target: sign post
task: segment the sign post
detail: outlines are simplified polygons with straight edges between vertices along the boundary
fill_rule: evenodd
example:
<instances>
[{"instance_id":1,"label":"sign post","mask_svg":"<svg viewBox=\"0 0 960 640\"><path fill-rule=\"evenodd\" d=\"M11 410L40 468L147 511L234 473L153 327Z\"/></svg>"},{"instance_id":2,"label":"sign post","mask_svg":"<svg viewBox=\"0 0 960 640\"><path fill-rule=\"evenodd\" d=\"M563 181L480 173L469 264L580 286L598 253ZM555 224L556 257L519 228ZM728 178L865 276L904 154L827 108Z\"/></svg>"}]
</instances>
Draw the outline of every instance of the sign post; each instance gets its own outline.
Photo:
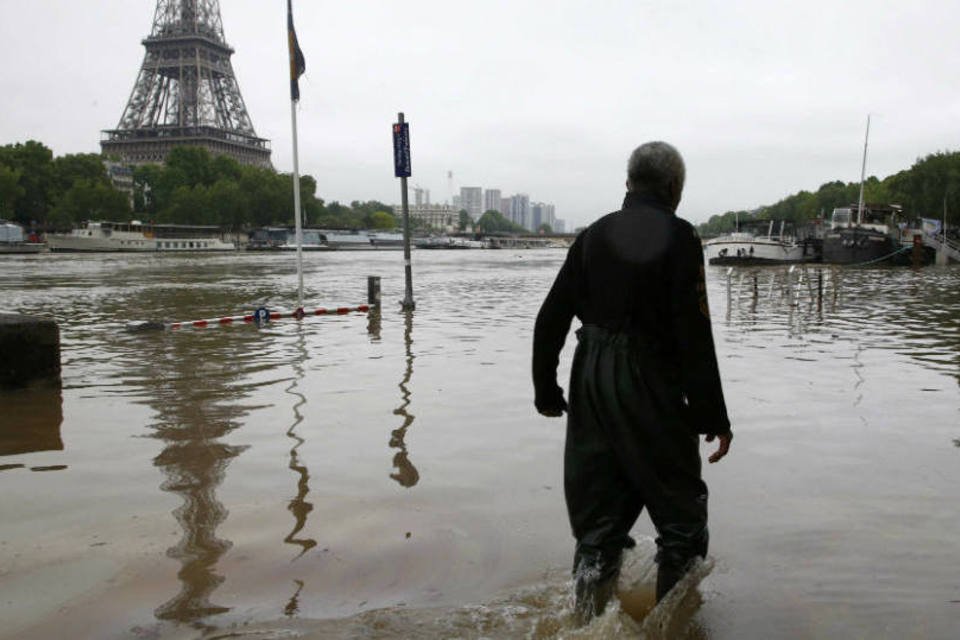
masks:
<instances>
[{"instance_id":1,"label":"sign post","mask_svg":"<svg viewBox=\"0 0 960 640\"><path fill-rule=\"evenodd\" d=\"M398 115L398 122L393 124L393 136L395 176L401 179L402 212L404 237L403 241L405 272L405 295L401 304L404 311L411 311L415 309L415 303L413 298L410 241L410 228L407 179L412 175L412 168L410 147L409 124L404 121L404 115L401 111Z\"/></svg>"}]
</instances>

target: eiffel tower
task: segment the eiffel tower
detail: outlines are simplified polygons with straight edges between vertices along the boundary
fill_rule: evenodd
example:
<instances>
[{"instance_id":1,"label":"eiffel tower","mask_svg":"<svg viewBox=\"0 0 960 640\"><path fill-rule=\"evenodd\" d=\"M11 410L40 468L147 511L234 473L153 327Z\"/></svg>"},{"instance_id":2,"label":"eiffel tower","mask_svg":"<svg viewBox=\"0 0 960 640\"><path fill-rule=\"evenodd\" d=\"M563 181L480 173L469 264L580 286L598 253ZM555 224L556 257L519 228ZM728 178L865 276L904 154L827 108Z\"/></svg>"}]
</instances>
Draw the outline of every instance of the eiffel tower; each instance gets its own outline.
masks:
<instances>
[{"instance_id":1,"label":"eiffel tower","mask_svg":"<svg viewBox=\"0 0 960 640\"><path fill-rule=\"evenodd\" d=\"M138 78L117 128L103 132L101 147L104 155L117 157L126 164L162 163L175 146L198 146L206 148L214 155L226 155L244 164L271 167L269 141L257 136L243 101L230 59L235 50L225 42L219 0L157 0L151 35L143 40L146 52Z\"/></svg>"}]
</instances>

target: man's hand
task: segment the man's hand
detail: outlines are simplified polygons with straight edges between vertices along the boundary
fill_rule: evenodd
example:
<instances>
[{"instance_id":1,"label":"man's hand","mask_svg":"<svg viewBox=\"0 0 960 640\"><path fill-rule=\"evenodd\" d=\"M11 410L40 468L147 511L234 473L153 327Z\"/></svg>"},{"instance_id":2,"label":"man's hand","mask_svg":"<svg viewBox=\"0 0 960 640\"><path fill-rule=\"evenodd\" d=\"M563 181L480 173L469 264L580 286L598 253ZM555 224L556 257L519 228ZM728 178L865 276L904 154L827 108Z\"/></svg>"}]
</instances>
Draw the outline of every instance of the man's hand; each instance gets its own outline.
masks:
<instances>
[{"instance_id":1,"label":"man's hand","mask_svg":"<svg viewBox=\"0 0 960 640\"><path fill-rule=\"evenodd\" d=\"M553 393L540 393L535 400L535 406L539 414L548 417L561 417L568 408L567 402L564 398L562 388L556 387Z\"/></svg>"},{"instance_id":2,"label":"man's hand","mask_svg":"<svg viewBox=\"0 0 960 640\"><path fill-rule=\"evenodd\" d=\"M712 442L715 438L719 438L719 444L718 448L709 458L709 463L716 463L728 453L733 437L732 431L728 431L727 433L716 435L711 434L706 436L706 442Z\"/></svg>"}]
</instances>

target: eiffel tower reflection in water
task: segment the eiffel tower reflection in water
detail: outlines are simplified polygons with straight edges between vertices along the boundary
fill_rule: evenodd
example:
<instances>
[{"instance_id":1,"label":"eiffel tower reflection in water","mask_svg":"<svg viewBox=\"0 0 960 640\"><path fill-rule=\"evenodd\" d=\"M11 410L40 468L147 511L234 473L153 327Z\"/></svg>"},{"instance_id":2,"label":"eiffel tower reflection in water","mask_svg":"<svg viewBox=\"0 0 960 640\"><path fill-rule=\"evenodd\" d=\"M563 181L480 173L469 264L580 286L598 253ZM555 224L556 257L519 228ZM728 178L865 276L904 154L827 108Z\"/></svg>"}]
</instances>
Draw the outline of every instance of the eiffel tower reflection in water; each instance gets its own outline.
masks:
<instances>
[{"instance_id":1,"label":"eiffel tower reflection in water","mask_svg":"<svg viewBox=\"0 0 960 640\"><path fill-rule=\"evenodd\" d=\"M161 620L191 624L198 628L207 628L202 619L228 612L231 608L213 603L212 596L224 579L217 571L217 564L233 543L217 537L217 528L227 519L228 511L218 499L216 493L231 462L249 447L229 444L221 441L237 428L248 410L236 403L242 395L232 383L237 374L218 367L216 372L206 371L196 363L224 361L224 353L213 356L210 352L232 348L226 335L206 334L202 340L184 340L182 336L171 336L154 344L153 353L145 354L143 375L148 404L156 411L152 437L163 442L164 448L152 461L165 477L160 489L179 495L183 503L172 512L183 532L177 544L167 550L167 556L182 563L177 575L180 583L180 592L154 610L154 615Z\"/></svg>"}]
</instances>

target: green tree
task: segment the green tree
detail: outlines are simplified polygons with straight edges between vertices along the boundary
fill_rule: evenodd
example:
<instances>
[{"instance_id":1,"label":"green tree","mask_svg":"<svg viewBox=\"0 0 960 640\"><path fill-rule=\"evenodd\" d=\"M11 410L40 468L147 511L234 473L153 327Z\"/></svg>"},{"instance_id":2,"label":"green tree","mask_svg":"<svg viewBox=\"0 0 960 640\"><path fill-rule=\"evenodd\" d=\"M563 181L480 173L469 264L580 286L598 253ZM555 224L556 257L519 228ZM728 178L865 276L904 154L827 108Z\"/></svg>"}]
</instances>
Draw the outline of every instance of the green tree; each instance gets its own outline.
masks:
<instances>
[{"instance_id":1,"label":"green tree","mask_svg":"<svg viewBox=\"0 0 960 640\"><path fill-rule=\"evenodd\" d=\"M368 224L368 228L373 229L387 230L390 229L396 229L398 225L397 219L392 214L385 211L377 211L370 215Z\"/></svg>"},{"instance_id":2,"label":"green tree","mask_svg":"<svg viewBox=\"0 0 960 640\"><path fill-rule=\"evenodd\" d=\"M207 194L209 215L205 221L206 224L213 224L234 231L240 230L246 223L249 217L249 205L245 196L238 183L230 178L222 178L209 188Z\"/></svg>"},{"instance_id":3,"label":"green tree","mask_svg":"<svg viewBox=\"0 0 960 640\"><path fill-rule=\"evenodd\" d=\"M526 233L526 229L508 220L501 214L494 210L488 210L480 217L475 226L483 233Z\"/></svg>"},{"instance_id":4,"label":"green tree","mask_svg":"<svg viewBox=\"0 0 960 640\"><path fill-rule=\"evenodd\" d=\"M86 220L98 220L121 221L130 219L131 213L127 197L110 185L97 180L77 179L59 200L51 212L48 224L63 229L68 228L78 222Z\"/></svg>"},{"instance_id":5,"label":"green tree","mask_svg":"<svg viewBox=\"0 0 960 640\"><path fill-rule=\"evenodd\" d=\"M160 211L157 218L158 222L178 224L203 224L206 220L206 216L210 209L210 202L207 188L202 185L188 186L184 185L176 188L170 198L169 204Z\"/></svg>"},{"instance_id":6,"label":"green tree","mask_svg":"<svg viewBox=\"0 0 960 640\"><path fill-rule=\"evenodd\" d=\"M461 232L466 231L468 227L472 225L472 219L469 214L465 209L460 209L458 216L458 230Z\"/></svg>"},{"instance_id":7,"label":"green tree","mask_svg":"<svg viewBox=\"0 0 960 640\"><path fill-rule=\"evenodd\" d=\"M53 169L57 192L61 194L65 193L79 180L84 180L90 183L98 183L110 186L111 183L101 156L96 154L69 154L53 159Z\"/></svg>"},{"instance_id":8,"label":"green tree","mask_svg":"<svg viewBox=\"0 0 960 640\"><path fill-rule=\"evenodd\" d=\"M538 229L538 233L545 234L549 235L553 233L553 230L550 224L542 223Z\"/></svg>"},{"instance_id":9,"label":"green tree","mask_svg":"<svg viewBox=\"0 0 960 640\"><path fill-rule=\"evenodd\" d=\"M19 185L23 192L14 202L14 220L28 226L34 221L44 223L57 194L54 176L52 151L40 142L31 140L26 142L0 147L0 163L10 169L20 172Z\"/></svg>"},{"instance_id":10,"label":"green tree","mask_svg":"<svg viewBox=\"0 0 960 640\"><path fill-rule=\"evenodd\" d=\"M15 211L15 204L23 195L25 191L19 184L21 173L20 171L0 164L0 218L13 218Z\"/></svg>"}]
</instances>

